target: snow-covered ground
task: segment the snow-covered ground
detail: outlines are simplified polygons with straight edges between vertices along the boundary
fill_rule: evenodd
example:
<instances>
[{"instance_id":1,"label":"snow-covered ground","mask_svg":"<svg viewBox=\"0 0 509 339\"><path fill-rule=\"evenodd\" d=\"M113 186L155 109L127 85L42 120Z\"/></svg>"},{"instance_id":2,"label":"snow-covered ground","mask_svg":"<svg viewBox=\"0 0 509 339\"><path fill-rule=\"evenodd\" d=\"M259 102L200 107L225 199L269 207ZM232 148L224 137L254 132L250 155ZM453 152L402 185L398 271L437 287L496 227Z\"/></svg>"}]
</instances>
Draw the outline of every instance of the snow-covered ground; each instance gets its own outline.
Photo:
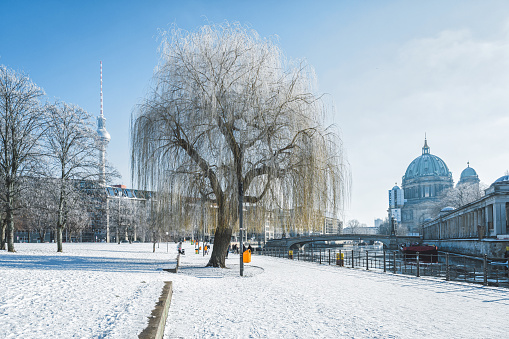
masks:
<instances>
[{"instance_id":1,"label":"snow-covered ground","mask_svg":"<svg viewBox=\"0 0 509 339\"><path fill-rule=\"evenodd\" d=\"M159 297L164 281L173 280L174 291L165 333L166 338L416 338L503 338L509 334L509 289L498 288L404 276L266 257L254 256L252 263L246 265L244 278L239 277L239 258L231 253L227 263L230 269L203 268L209 258L194 254L194 247L186 245L186 255L182 257L183 268L176 274L164 272L162 268L175 267L176 244L170 244L168 253L163 242L152 254L152 244L64 244L64 253L56 254L56 244L16 244L17 254L0 252L0 338L135 338L146 326L147 318Z\"/></svg>"},{"instance_id":2,"label":"snow-covered ground","mask_svg":"<svg viewBox=\"0 0 509 339\"><path fill-rule=\"evenodd\" d=\"M71 243L63 245L64 253L56 253L56 244L16 244L17 253L0 252L0 338L134 338L146 327L147 319L160 295L165 281L170 279L169 273L162 271L163 267L175 266L175 249L172 253L166 254L166 244L161 244L156 253L152 253L152 244L129 244Z\"/></svg>"}]
</instances>

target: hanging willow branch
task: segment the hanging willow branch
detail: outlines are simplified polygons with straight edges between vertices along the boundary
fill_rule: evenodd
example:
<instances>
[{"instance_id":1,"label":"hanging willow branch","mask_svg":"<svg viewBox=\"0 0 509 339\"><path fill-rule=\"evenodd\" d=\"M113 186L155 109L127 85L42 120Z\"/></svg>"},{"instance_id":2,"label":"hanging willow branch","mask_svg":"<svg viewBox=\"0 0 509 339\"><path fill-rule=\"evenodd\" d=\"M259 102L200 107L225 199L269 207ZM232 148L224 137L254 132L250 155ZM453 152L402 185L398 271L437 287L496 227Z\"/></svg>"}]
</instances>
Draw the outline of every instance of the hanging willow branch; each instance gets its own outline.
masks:
<instances>
[{"instance_id":1,"label":"hanging willow branch","mask_svg":"<svg viewBox=\"0 0 509 339\"><path fill-rule=\"evenodd\" d=\"M260 38L256 32L244 26L226 23L221 25L203 26L199 32L189 33L175 27L162 35L161 58L153 79L153 88L145 100L133 113L131 127L133 178L146 189L156 190L167 197L184 197L192 204L203 198L217 208L215 245L209 264L223 267L226 249L237 220L238 183L243 182L246 201L250 216L259 220L267 220L280 210L292 211L296 227L310 229L322 228L325 213L337 215L341 210L348 192L349 178L339 137L331 128L325 128L322 121L327 111L322 99L314 90L314 72L304 62L296 63L287 61L280 49L273 40ZM162 205L175 209L174 214L182 214L182 205ZM258 222L260 228L265 223Z\"/></svg>"}]
</instances>

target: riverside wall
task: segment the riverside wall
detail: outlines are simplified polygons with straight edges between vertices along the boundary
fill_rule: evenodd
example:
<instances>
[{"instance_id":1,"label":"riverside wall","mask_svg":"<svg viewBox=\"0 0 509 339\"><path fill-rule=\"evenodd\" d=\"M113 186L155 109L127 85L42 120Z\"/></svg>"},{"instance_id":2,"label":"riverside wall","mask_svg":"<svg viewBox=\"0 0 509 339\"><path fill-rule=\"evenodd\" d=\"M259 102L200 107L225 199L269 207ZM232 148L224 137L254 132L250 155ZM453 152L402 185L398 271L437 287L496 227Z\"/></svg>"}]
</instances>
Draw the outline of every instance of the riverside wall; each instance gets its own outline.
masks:
<instances>
[{"instance_id":1,"label":"riverside wall","mask_svg":"<svg viewBox=\"0 0 509 339\"><path fill-rule=\"evenodd\" d=\"M490 258L502 258L509 244L509 239L500 240L496 239L484 239L480 240L476 239L448 239L446 240L426 240L427 243L436 245L440 251L457 253L460 254L482 257L485 253Z\"/></svg>"}]
</instances>

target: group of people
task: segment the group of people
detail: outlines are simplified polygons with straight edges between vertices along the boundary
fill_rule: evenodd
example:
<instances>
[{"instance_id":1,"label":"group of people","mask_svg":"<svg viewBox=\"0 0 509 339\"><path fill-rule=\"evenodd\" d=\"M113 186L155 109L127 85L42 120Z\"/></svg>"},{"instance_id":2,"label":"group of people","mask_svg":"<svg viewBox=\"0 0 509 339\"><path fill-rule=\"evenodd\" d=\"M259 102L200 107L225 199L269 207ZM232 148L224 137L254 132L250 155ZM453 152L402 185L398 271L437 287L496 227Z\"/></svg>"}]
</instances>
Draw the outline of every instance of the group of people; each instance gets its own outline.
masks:
<instances>
[{"instance_id":1,"label":"group of people","mask_svg":"<svg viewBox=\"0 0 509 339\"><path fill-rule=\"evenodd\" d=\"M226 257L228 257L228 253L231 252L235 254L239 254L239 246L236 244L232 245L234 246L229 246L228 249ZM247 251L245 250L250 250L252 254L253 250L250 244L249 244L247 248L243 244L243 252Z\"/></svg>"},{"instance_id":2,"label":"group of people","mask_svg":"<svg viewBox=\"0 0 509 339\"><path fill-rule=\"evenodd\" d=\"M182 241L180 241L177 247L179 255L180 254L185 255L185 249L182 248ZM206 243L204 243L203 247L204 253L208 255L210 250L210 244ZM196 241L195 246L198 246L199 243L197 242ZM196 247L196 250L198 250L198 247ZM201 246L199 249L201 250Z\"/></svg>"},{"instance_id":3,"label":"group of people","mask_svg":"<svg viewBox=\"0 0 509 339\"><path fill-rule=\"evenodd\" d=\"M226 255L226 258L228 258L228 253L233 252L231 253L238 254L240 249L238 244L233 244L233 246L229 245L228 248ZM203 247L204 253L204 254L208 255L210 250L210 246L208 243L204 243ZM185 251L182 247L182 242L181 240L178 244L178 253L184 255ZM247 249L245 245L243 245L243 253L247 251L248 249L252 254L253 250L253 249L249 243ZM199 242L195 242L195 245L198 246ZM196 247L197 251L201 249L201 248Z\"/></svg>"}]
</instances>

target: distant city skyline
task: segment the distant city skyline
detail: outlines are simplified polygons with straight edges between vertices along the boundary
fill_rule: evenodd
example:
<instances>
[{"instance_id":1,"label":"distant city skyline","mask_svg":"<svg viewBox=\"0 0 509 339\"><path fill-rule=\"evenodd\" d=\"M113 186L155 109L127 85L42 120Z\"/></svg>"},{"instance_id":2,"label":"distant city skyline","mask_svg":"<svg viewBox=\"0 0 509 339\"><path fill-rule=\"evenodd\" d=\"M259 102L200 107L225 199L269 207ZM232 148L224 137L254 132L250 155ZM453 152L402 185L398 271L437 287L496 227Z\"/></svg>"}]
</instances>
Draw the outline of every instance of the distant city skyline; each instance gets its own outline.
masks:
<instances>
[{"instance_id":1,"label":"distant city skyline","mask_svg":"<svg viewBox=\"0 0 509 339\"><path fill-rule=\"evenodd\" d=\"M159 30L168 30L172 23L185 30L194 31L206 23L237 22L249 25L263 37L277 36L284 52L290 59L305 59L316 69L318 88L335 107L335 115L326 120L340 129L352 175L352 196L345 212L345 222L353 218L372 227L375 219L387 217L388 191L396 182L399 186L408 165L420 155L426 133L431 153L445 160L456 184L468 161L483 183L489 185L509 170L509 150L506 136L509 124L509 3L501 0L475 1L435 1L419 2L397 1L315 1L242 2L236 1L152 1L148 2L100 1L74 2L52 1L8 1L3 1L0 16L0 64L29 74L32 80L46 91L48 100L58 99L81 106L96 117L100 114L99 62L103 62L104 115L111 138L108 148L108 159L122 174L122 183L131 186L129 162L129 128L131 112L148 91L153 71L158 61Z\"/></svg>"}]
</instances>

